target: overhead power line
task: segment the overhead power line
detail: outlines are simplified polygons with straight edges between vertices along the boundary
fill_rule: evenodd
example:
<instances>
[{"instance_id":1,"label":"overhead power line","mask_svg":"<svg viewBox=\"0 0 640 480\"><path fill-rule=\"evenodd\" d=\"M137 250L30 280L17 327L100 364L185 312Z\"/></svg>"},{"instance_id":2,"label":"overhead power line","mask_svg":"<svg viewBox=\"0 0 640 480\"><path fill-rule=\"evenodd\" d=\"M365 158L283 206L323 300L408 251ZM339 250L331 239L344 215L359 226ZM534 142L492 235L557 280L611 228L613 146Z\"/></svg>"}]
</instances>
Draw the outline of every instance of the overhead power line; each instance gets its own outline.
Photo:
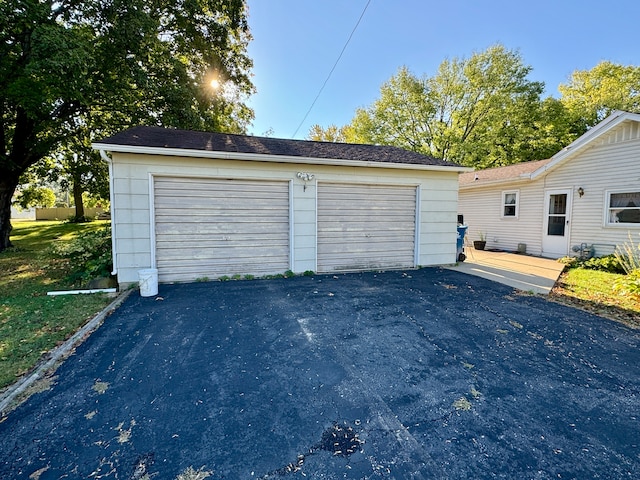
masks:
<instances>
[{"instance_id":1,"label":"overhead power line","mask_svg":"<svg viewBox=\"0 0 640 480\"><path fill-rule=\"evenodd\" d=\"M320 89L314 100L296 129L292 136L294 138L306 120L311 111L319 98L332 75L344 53L353 36L361 21L368 7L372 0L368 0L361 14L351 32L340 53Z\"/></svg>"}]
</instances>

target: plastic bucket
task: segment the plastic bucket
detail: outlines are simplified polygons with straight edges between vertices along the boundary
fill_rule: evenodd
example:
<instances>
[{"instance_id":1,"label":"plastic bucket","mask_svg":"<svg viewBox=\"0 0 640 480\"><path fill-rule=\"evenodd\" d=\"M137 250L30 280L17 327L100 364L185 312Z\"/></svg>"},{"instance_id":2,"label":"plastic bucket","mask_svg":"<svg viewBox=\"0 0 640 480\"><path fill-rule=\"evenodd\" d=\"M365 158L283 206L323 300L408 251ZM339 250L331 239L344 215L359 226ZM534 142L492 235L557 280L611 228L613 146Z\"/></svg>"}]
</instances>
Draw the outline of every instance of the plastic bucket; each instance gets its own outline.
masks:
<instances>
[{"instance_id":1,"label":"plastic bucket","mask_svg":"<svg viewBox=\"0 0 640 480\"><path fill-rule=\"evenodd\" d=\"M149 269L138 270L140 295L143 297L147 297L154 296L158 294L158 270L153 268Z\"/></svg>"}]
</instances>

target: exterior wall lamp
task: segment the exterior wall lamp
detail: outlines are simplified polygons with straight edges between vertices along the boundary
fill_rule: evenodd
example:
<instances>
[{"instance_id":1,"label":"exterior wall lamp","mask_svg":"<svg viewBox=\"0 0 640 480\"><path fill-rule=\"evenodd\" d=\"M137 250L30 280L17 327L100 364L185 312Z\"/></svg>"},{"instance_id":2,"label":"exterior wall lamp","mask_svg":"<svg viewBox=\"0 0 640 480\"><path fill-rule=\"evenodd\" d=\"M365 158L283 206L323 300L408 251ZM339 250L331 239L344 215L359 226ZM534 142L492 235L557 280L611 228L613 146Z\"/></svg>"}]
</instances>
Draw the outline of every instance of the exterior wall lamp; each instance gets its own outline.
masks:
<instances>
[{"instance_id":1,"label":"exterior wall lamp","mask_svg":"<svg viewBox=\"0 0 640 480\"><path fill-rule=\"evenodd\" d=\"M307 183L308 182L314 179L315 175L311 173L305 172L298 172L296 177L300 179L304 182L303 191L306 191Z\"/></svg>"},{"instance_id":2,"label":"exterior wall lamp","mask_svg":"<svg viewBox=\"0 0 640 480\"><path fill-rule=\"evenodd\" d=\"M577 191L577 192L580 198L581 197L585 194L583 193L585 193L583 187L579 187Z\"/></svg>"}]
</instances>

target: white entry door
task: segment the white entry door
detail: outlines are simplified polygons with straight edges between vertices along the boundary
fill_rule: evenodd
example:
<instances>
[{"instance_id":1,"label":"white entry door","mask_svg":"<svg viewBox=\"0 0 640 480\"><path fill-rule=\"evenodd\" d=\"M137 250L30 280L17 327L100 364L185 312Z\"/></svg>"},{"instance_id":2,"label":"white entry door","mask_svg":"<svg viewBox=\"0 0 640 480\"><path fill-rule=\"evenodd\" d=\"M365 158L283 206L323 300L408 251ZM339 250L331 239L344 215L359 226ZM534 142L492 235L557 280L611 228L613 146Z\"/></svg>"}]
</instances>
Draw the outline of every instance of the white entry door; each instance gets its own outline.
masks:
<instances>
[{"instance_id":1,"label":"white entry door","mask_svg":"<svg viewBox=\"0 0 640 480\"><path fill-rule=\"evenodd\" d=\"M558 258L568 255L568 250L570 217L571 205L571 190L554 190L545 192L545 216L542 243L543 256L554 258Z\"/></svg>"}]
</instances>

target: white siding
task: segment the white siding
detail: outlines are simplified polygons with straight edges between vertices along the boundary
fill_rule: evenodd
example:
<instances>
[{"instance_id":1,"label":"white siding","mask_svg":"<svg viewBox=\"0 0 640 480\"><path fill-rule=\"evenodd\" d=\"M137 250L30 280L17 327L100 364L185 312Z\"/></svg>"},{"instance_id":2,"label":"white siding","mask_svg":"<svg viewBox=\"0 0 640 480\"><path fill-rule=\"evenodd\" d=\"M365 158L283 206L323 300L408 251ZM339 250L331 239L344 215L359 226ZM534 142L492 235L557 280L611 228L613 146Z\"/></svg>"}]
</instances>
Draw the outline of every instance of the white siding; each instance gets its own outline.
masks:
<instances>
[{"instance_id":1,"label":"white siding","mask_svg":"<svg viewBox=\"0 0 640 480\"><path fill-rule=\"evenodd\" d=\"M544 191L551 189L570 189L573 193L571 201L569 247L583 243L595 245L596 255L604 255L612 252L615 245L628 241L630 232L637 242L640 226L634 228L605 225L606 191L612 189L628 189L636 192L640 187L640 127L638 122L625 122L593 142L590 147L567 158L554 169L532 181L520 181L483 187L474 185L460 190L459 209L469 227L470 240L477 240L479 230L487 234L487 248L516 249L519 243L527 243L527 253L540 255L545 210ZM517 189L521 192L518 219L501 218L500 206L502 191ZM581 198L577 191L581 186L585 191Z\"/></svg>"},{"instance_id":2,"label":"white siding","mask_svg":"<svg viewBox=\"0 0 640 480\"><path fill-rule=\"evenodd\" d=\"M550 172L544 181L547 188L573 188L573 193L571 219L570 246L586 243L595 245L596 255L611 254L615 246L628 241L630 232L635 241L639 240L640 227L618 226L605 226L606 191L611 189L635 191L640 190L640 140L638 136L638 123L624 123L607 135L597 144ZM584 188L584 194L581 198L577 192L579 187Z\"/></svg>"},{"instance_id":3,"label":"white siding","mask_svg":"<svg viewBox=\"0 0 640 480\"><path fill-rule=\"evenodd\" d=\"M225 160L117 153L113 155L114 213L112 220L116 226L116 264L120 284L138 283L137 271L155 264L153 237L152 192L152 178L175 176L214 179L240 179L291 182L290 213L291 226L290 251L291 269L297 273L316 269L316 244L317 240L316 219L317 183L365 183L375 185L390 185L418 187L420 202L417 251L419 265L436 265L454 263L456 251L457 173L404 169L391 169L375 167L349 167L269 162ZM313 173L315 178L306 184L296 176L299 171Z\"/></svg>"},{"instance_id":4,"label":"white siding","mask_svg":"<svg viewBox=\"0 0 640 480\"><path fill-rule=\"evenodd\" d=\"M469 227L467 234L469 243L480 239L480 231L486 236L487 248L495 248L512 251L516 251L519 243L526 244L527 254L540 255L542 250L541 237L543 226L543 192L532 183L526 184L521 182L500 187L491 187L461 191L458 210L460 214L464 215L464 221ZM506 190L518 190L518 214L517 218L503 217L501 213L502 203L502 192Z\"/></svg>"}]
</instances>

